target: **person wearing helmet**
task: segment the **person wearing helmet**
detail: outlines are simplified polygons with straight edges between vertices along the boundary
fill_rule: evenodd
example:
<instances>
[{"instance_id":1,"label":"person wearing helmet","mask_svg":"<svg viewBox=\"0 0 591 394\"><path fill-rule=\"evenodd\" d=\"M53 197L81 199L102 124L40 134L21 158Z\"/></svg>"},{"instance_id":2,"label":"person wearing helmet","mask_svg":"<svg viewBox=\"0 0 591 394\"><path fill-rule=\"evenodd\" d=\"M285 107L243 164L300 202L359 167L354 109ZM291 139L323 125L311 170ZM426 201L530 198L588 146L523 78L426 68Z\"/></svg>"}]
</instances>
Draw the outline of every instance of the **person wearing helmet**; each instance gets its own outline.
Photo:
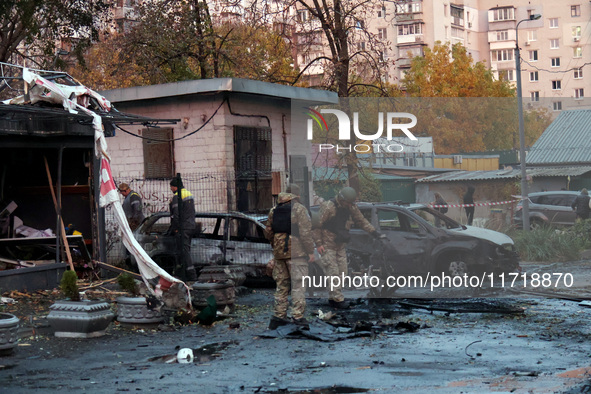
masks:
<instances>
[{"instance_id":1,"label":"person wearing helmet","mask_svg":"<svg viewBox=\"0 0 591 394\"><path fill-rule=\"evenodd\" d=\"M323 203L320 209L320 215L321 239L316 241L321 245L316 248L322 256L323 267L326 275L341 277L348 274L348 270L346 250L346 245L349 240L349 230L353 223L376 238L383 237L365 218L356 205L357 191L351 187L345 187L332 199ZM329 292L329 305L338 309L347 309L350 305L345 300L340 287L334 287Z\"/></svg>"},{"instance_id":2,"label":"person wearing helmet","mask_svg":"<svg viewBox=\"0 0 591 394\"><path fill-rule=\"evenodd\" d=\"M270 210L265 232L272 245L275 264L272 275L276 283L274 313L269 324L269 329L275 329L280 326L290 323L287 319L288 297L291 289L292 305L291 311L293 323L303 326L308 325L304 315L306 306L305 291L302 278L308 275L308 263L314 261L314 242L311 235L311 221L307 210L299 201L300 188L295 185L288 185L287 191L278 195L278 204Z\"/></svg>"}]
</instances>

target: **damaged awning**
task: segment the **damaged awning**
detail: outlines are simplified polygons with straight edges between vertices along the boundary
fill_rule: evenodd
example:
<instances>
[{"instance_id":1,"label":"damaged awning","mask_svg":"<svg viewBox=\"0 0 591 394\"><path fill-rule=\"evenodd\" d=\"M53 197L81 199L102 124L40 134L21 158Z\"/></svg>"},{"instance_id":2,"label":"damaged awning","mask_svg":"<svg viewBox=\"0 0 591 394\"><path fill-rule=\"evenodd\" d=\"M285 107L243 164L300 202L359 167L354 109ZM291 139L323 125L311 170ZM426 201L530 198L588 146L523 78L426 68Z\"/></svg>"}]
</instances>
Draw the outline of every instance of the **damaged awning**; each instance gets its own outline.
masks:
<instances>
[{"instance_id":1,"label":"damaged awning","mask_svg":"<svg viewBox=\"0 0 591 394\"><path fill-rule=\"evenodd\" d=\"M114 136L115 125L143 125L147 127L154 127L179 123L180 119L158 119L120 112L116 109L104 98L81 84L68 74L39 70L32 70L42 79L31 87L23 82L23 69L15 66L12 70L14 75L0 75L0 93L8 87L22 94L16 97L0 102L0 135L47 137L76 136L94 136L93 115L79 109L84 108L101 117L105 137ZM69 105L64 103L54 92L58 91L69 98Z\"/></svg>"}]
</instances>

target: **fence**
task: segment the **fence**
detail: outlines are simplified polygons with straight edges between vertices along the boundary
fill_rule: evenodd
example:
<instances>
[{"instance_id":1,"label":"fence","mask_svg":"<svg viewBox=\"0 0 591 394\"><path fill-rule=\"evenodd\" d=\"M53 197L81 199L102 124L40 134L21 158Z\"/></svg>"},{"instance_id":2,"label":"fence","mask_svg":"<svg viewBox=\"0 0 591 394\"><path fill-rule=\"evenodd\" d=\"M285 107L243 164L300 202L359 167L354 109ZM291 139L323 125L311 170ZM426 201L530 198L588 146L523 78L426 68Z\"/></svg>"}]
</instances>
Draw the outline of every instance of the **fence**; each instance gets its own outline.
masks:
<instances>
[{"instance_id":1,"label":"fence","mask_svg":"<svg viewBox=\"0 0 591 394\"><path fill-rule=\"evenodd\" d=\"M181 175L184 188L188 190L193 194L195 201L195 211L200 212L224 212L233 211L265 213L273 206L272 188L274 175L270 172L264 171L251 171L239 173L232 171L221 171L187 174ZM170 179L148 179L119 176L114 179L117 185L121 183L127 183L133 191L137 192L142 198L144 216L149 216L158 212L168 212L172 193L170 189ZM126 253L120 239L120 230L109 206L105 214L107 242L107 263L115 264L126 258ZM275 174L284 174L281 170Z\"/></svg>"}]
</instances>

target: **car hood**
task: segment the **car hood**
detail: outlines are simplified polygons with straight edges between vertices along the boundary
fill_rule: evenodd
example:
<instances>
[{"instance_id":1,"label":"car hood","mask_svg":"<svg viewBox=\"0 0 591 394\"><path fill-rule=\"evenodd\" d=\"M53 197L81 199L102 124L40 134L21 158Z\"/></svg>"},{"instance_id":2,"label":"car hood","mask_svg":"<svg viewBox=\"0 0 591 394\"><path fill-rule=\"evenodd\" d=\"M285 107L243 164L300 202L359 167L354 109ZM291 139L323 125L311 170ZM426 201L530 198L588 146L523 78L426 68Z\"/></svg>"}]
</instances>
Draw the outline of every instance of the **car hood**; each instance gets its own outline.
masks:
<instances>
[{"instance_id":1,"label":"car hood","mask_svg":"<svg viewBox=\"0 0 591 394\"><path fill-rule=\"evenodd\" d=\"M459 233L475 237L481 239L487 240L494 243L502 246L508 244L514 245L514 241L508 236L502 233L492 230L478 227L470 226L465 226L465 228L459 228L451 230Z\"/></svg>"}]
</instances>

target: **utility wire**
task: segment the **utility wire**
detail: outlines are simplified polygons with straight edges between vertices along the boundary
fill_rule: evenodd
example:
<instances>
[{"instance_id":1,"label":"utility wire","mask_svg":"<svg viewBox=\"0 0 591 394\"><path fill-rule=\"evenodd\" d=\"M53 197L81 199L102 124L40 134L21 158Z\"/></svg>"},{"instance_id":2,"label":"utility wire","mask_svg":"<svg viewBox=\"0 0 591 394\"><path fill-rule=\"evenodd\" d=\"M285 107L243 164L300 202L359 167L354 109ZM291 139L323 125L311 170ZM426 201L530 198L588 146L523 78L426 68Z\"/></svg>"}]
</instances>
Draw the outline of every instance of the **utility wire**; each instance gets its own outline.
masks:
<instances>
[{"instance_id":1,"label":"utility wire","mask_svg":"<svg viewBox=\"0 0 591 394\"><path fill-rule=\"evenodd\" d=\"M132 132L124 129L116 124L117 128L125 133L138 138L145 140L153 141L158 142L169 142L181 140L195 134L204 128L210 122L220 109L227 100L227 98L224 98L218 107L210 117L206 120L202 126L195 130L190 133L178 138L168 139L158 139L147 137L142 136Z\"/></svg>"},{"instance_id":2,"label":"utility wire","mask_svg":"<svg viewBox=\"0 0 591 394\"><path fill-rule=\"evenodd\" d=\"M538 67L530 63L521 57L522 62L527 64L538 71L542 71L550 73L561 74L570 72L576 70L582 69L582 68L591 64L591 62L584 63L584 64L579 67L573 67L569 69L565 70L549 70L541 68Z\"/></svg>"}]
</instances>

